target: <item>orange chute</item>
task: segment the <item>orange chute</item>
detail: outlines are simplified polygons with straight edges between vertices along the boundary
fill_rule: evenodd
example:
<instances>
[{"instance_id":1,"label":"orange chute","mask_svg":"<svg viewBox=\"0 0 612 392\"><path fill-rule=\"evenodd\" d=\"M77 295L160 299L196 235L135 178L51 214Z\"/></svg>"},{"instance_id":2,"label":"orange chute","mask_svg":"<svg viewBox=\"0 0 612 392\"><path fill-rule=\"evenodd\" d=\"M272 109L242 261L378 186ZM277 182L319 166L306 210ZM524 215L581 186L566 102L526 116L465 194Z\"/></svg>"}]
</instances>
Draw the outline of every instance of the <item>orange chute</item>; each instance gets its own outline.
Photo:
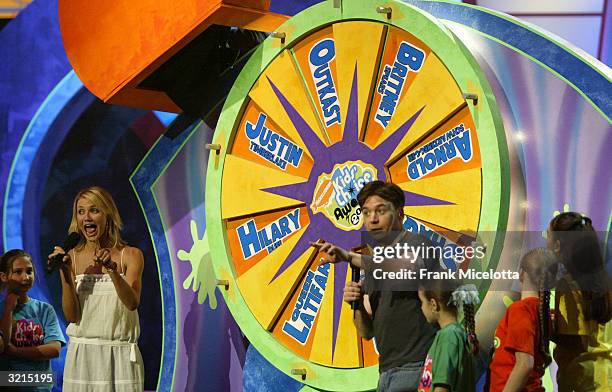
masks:
<instances>
[{"instance_id":1,"label":"orange chute","mask_svg":"<svg viewBox=\"0 0 612 392\"><path fill-rule=\"evenodd\" d=\"M69 60L79 78L90 91L105 102L148 109L176 112L181 111L164 92L139 88L139 84L186 45L213 24L236 27L267 32L273 31L289 17L268 12L269 0L108 0L101 1L81 0L60 0L58 5L61 34Z\"/></svg>"}]
</instances>

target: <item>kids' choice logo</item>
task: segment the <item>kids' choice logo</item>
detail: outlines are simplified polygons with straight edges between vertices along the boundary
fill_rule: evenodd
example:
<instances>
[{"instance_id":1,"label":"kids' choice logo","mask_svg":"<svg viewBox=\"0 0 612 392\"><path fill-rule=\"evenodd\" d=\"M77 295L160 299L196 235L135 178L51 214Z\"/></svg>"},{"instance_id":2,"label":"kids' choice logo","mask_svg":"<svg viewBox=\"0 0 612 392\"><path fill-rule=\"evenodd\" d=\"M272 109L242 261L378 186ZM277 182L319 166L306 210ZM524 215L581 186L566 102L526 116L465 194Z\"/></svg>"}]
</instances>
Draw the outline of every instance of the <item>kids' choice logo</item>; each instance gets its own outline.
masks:
<instances>
[{"instance_id":1,"label":"kids' choice logo","mask_svg":"<svg viewBox=\"0 0 612 392\"><path fill-rule=\"evenodd\" d=\"M471 138L471 130L462 123L451 129L435 139L420 147L413 152L407 155L408 162L407 173L411 180L417 180L439 169L453 160L460 158L464 162L469 162L473 156L473 152Z\"/></svg>"},{"instance_id":2,"label":"kids' choice logo","mask_svg":"<svg viewBox=\"0 0 612 392\"><path fill-rule=\"evenodd\" d=\"M407 42L403 41L398 48L393 65L386 64L382 71L381 78L378 84L377 92L381 97L374 119L378 123L384 128L386 128L395 112L397 105L402 93L409 72L419 72L425 60L425 52L419 48Z\"/></svg>"},{"instance_id":3,"label":"kids' choice logo","mask_svg":"<svg viewBox=\"0 0 612 392\"><path fill-rule=\"evenodd\" d=\"M325 264L319 266L315 271L309 270L298 297L294 305L294 309L291 315L291 318L285 321L282 329L284 333L302 345L306 343L310 335L312 328L320 309L328 280L330 264Z\"/></svg>"},{"instance_id":4,"label":"kids' choice logo","mask_svg":"<svg viewBox=\"0 0 612 392\"><path fill-rule=\"evenodd\" d=\"M321 212L337 227L343 230L348 231L356 230L360 229L362 224L361 213L356 197L360 190L368 183L377 179L377 171L372 165L359 161L348 161L341 164L336 164L330 173L323 173L319 176L310 207L314 214Z\"/></svg>"},{"instance_id":5,"label":"kids' choice logo","mask_svg":"<svg viewBox=\"0 0 612 392\"><path fill-rule=\"evenodd\" d=\"M16 347L27 347L38 346L44 344L44 333L42 325L33 320L26 319L16 320L13 335L13 341Z\"/></svg>"},{"instance_id":6,"label":"kids' choice logo","mask_svg":"<svg viewBox=\"0 0 612 392\"><path fill-rule=\"evenodd\" d=\"M285 170L288 163L295 167L299 166L303 153L303 149L281 135L266 126L267 117L264 113L260 113L256 124L246 121L244 130L246 135L250 141L249 150L255 154L279 167L280 169Z\"/></svg>"},{"instance_id":7,"label":"kids' choice logo","mask_svg":"<svg viewBox=\"0 0 612 392\"><path fill-rule=\"evenodd\" d=\"M418 392L430 392L431 390L433 378L432 369L433 371L433 359L427 354L426 360L423 367L423 371L421 377L420 383L418 387Z\"/></svg>"},{"instance_id":8,"label":"kids' choice logo","mask_svg":"<svg viewBox=\"0 0 612 392\"><path fill-rule=\"evenodd\" d=\"M325 125L328 129L332 124L341 124L340 109L336 88L334 82L330 65L335 58L335 45L333 39L328 38L317 42L311 49L309 53L309 65L311 73L317 92L317 100L321 109L324 119Z\"/></svg>"}]
</instances>

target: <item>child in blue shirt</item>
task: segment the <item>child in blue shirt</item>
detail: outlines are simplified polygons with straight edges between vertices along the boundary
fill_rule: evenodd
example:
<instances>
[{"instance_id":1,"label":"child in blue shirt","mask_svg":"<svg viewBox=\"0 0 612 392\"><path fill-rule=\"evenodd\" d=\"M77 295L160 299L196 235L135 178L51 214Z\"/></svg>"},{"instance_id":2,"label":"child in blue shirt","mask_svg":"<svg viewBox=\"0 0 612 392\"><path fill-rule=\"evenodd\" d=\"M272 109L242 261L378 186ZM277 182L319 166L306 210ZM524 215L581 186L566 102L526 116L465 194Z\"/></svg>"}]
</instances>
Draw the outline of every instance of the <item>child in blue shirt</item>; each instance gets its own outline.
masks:
<instances>
[{"instance_id":1,"label":"child in blue shirt","mask_svg":"<svg viewBox=\"0 0 612 392\"><path fill-rule=\"evenodd\" d=\"M0 282L2 290L6 290L6 296L3 303L0 307L0 329L3 341L4 351L0 356L0 370L5 370L51 372L50 359L59 356L61 346L66 344L53 307L49 304L29 297L28 292L34 282L34 269L31 256L22 250L14 249L4 254L0 259ZM34 388L32 390L51 390L51 386Z\"/></svg>"}]
</instances>

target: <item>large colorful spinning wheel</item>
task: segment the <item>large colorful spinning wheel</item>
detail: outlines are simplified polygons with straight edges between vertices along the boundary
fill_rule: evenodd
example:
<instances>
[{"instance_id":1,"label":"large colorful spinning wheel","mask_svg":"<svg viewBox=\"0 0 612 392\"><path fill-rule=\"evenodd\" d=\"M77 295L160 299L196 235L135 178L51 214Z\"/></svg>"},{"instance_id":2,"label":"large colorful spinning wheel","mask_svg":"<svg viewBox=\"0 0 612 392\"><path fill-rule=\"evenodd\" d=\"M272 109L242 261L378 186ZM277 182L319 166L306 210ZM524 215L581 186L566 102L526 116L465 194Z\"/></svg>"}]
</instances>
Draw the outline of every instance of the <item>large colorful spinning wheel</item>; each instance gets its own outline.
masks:
<instances>
[{"instance_id":1,"label":"large colorful spinning wheel","mask_svg":"<svg viewBox=\"0 0 612 392\"><path fill-rule=\"evenodd\" d=\"M209 239L217 278L228 283L224 295L230 309L248 339L273 365L315 388L337 390L363 390L375 387L378 357L373 342L360 339L352 323L353 312L342 300L342 290L350 275L346 263L318 267L319 256L308 243L322 238L348 248L359 245L362 222L355 196L365 183L377 179L394 181L406 192L406 228L429 233L437 238L459 244L472 241L479 231L504 229L507 204L505 141L494 101L481 71L457 39L434 18L403 3L348 2L336 9L330 2L319 4L295 16L278 30L285 38L269 37L252 57L231 90L213 139L222 148L210 156L206 187L206 208ZM495 267L497 237L488 242L488 267Z\"/></svg>"}]
</instances>

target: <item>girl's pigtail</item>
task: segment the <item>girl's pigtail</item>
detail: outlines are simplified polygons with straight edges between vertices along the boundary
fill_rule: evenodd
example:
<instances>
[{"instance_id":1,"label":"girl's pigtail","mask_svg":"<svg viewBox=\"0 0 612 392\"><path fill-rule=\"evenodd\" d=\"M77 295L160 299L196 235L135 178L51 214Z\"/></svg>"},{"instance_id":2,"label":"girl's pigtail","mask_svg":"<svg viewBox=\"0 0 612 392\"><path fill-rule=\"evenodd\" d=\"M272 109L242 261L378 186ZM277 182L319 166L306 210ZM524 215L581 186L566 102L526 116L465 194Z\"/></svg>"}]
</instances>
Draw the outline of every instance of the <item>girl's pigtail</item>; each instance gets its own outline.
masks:
<instances>
[{"instance_id":1,"label":"girl's pigtail","mask_svg":"<svg viewBox=\"0 0 612 392\"><path fill-rule=\"evenodd\" d=\"M540 353L544 361L544 367L547 367L552 361L549 350L551 318L550 317L550 289L554 286L558 268L558 264L555 255L549 250L545 248L535 248L524 255L521 261L521 268L527 275L532 284L538 283L538 314L537 337L538 339L536 351Z\"/></svg>"},{"instance_id":2,"label":"girl's pigtail","mask_svg":"<svg viewBox=\"0 0 612 392\"><path fill-rule=\"evenodd\" d=\"M539 350L544 360L544 367L549 366L552 360L549 350L550 332L550 326L551 322L550 315L550 291L547 286L546 277L542 277L539 282L539 290L538 294L539 298L538 321L539 329ZM548 274L546 271L544 275Z\"/></svg>"},{"instance_id":3,"label":"girl's pigtail","mask_svg":"<svg viewBox=\"0 0 612 392\"><path fill-rule=\"evenodd\" d=\"M475 325L475 314L474 305L468 304L463 305L464 319L464 327L467 333L469 350L475 357L479 351L479 342L476 334Z\"/></svg>"},{"instance_id":4,"label":"girl's pigtail","mask_svg":"<svg viewBox=\"0 0 612 392\"><path fill-rule=\"evenodd\" d=\"M476 287L472 284L459 286L452 294L451 300L458 308L461 307L463 312L463 324L467 334L469 351L474 355L477 355L479 351L479 342L476 334L475 323L475 306L481 302Z\"/></svg>"}]
</instances>

